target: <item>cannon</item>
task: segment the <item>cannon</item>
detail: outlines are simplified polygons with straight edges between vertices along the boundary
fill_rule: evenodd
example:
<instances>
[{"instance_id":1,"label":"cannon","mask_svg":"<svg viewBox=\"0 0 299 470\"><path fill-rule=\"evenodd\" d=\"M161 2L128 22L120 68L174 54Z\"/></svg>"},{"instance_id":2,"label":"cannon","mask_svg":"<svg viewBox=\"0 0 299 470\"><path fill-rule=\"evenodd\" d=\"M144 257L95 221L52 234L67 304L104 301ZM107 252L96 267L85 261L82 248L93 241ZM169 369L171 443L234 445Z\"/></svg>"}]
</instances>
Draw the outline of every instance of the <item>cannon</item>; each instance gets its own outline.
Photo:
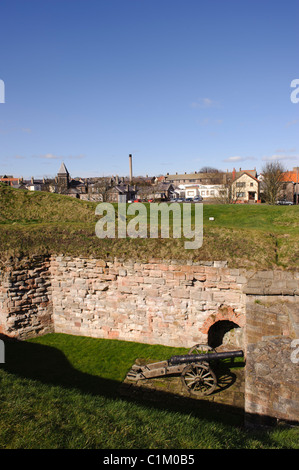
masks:
<instances>
[{"instance_id":1,"label":"cannon","mask_svg":"<svg viewBox=\"0 0 299 470\"><path fill-rule=\"evenodd\" d=\"M190 394L194 394L198 396L204 396L209 395L214 392L217 386L217 376L209 364L214 362L229 358L244 357L244 354L242 350L222 352L216 352L216 350L207 345L197 344L190 348L187 355L182 355L172 356L170 359L141 366L133 365L127 376L127 380L135 381L173 375L181 375L181 379L184 387Z\"/></svg>"}]
</instances>

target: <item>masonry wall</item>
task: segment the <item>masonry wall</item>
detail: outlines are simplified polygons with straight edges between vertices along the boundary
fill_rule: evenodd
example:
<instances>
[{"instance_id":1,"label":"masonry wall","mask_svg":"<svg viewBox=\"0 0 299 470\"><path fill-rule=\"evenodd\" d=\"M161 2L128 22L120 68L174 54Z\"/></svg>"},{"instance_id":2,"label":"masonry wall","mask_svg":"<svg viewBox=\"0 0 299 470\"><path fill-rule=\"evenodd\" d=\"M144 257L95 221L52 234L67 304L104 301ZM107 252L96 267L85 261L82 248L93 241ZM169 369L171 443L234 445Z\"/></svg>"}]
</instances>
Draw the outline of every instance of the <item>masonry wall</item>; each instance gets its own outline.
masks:
<instances>
[{"instance_id":1,"label":"masonry wall","mask_svg":"<svg viewBox=\"0 0 299 470\"><path fill-rule=\"evenodd\" d=\"M299 342L294 341L299 338L299 273L275 272L261 272L255 274L249 281L243 291L247 294L246 317L247 359L246 363L245 388L245 411L247 424L271 424L281 421L299 423ZM297 355L295 350L296 344L298 351Z\"/></svg>"},{"instance_id":2,"label":"masonry wall","mask_svg":"<svg viewBox=\"0 0 299 470\"><path fill-rule=\"evenodd\" d=\"M237 347L244 349L246 357L245 378L245 402L246 422L250 424L284 421L299 423L298 356L294 355L294 341L299 338L299 273L268 271L258 272L227 268L226 263L221 262L193 263L152 260L147 263L116 260L112 262L89 258L75 258L59 256L50 258L35 257L30 259L12 260L0 268L0 333L20 339L24 339L54 331L71 334L166 345L190 347L196 343L208 343L210 329L219 322L230 322L244 332Z\"/></svg>"},{"instance_id":3,"label":"masonry wall","mask_svg":"<svg viewBox=\"0 0 299 470\"><path fill-rule=\"evenodd\" d=\"M208 329L215 321L224 319L232 321L242 327L245 323L245 297L241 290L246 280L241 270L231 270L224 267L224 263L194 264L189 265L173 262L163 262L153 259L151 263L122 262L120 261L110 262L92 259L72 259L68 257L56 257L51 264L51 269L53 296L53 319L55 326L55 331L104 338L111 338L155 344L189 347L198 342L207 343Z\"/></svg>"},{"instance_id":4,"label":"masonry wall","mask_svg":"<svg viewBox=\"0 0 299 470\"><path fill-rule=\"evenodd\" d=\"M23 259L19 261L12 260L1 267L0 272L0 333L16 338L23 339L55 331L52 317L51 284L49 266L50 268L50 260L43 257L35 257L28 259Z\"/></svg>"}]
</instances>

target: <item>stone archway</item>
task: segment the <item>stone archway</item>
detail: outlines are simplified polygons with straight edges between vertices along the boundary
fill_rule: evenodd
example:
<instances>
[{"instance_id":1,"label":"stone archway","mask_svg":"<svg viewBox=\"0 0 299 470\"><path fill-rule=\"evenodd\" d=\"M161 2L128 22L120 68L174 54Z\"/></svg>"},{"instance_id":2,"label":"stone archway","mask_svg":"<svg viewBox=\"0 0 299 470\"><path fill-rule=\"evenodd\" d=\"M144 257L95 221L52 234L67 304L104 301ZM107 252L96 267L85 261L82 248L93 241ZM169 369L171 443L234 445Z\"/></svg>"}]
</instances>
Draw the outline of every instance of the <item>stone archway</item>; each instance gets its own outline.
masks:
<instances>
[{"instance_id":1,"label":"stone archway","mask_svg":"<svg viewBox=\"0 0 299 470\"><path fill-rule=\"evenodd\" d=\"M205 322L201 331L202 333L207 335L208 344L213 347L217 347L221 345L225 336L226 336L226 342L230 342L228 339L227 335L231 331L236 331L236 329L242 328L245 324L245 316L235 312L234 308L224 305L222 305L215 314L210 315L208 319ZM238 343L242 342L241 333L241 329L239 335L233 335L232 342Z\"/></svg>"},{"instance_id":2,"label":"stone archway","mask_svg":"<svg viewBox=\"0 0 299 470\"><path fill-rule=\"evenodd\" d=\"M208 345L213 348L217 348L222 345L238 347L242 345L243 338L242 337L242 331L240 327L235 323L231 321L227 320L220 320L213 324L210 328L208 332Z\"/></svg>"}]
</instances>

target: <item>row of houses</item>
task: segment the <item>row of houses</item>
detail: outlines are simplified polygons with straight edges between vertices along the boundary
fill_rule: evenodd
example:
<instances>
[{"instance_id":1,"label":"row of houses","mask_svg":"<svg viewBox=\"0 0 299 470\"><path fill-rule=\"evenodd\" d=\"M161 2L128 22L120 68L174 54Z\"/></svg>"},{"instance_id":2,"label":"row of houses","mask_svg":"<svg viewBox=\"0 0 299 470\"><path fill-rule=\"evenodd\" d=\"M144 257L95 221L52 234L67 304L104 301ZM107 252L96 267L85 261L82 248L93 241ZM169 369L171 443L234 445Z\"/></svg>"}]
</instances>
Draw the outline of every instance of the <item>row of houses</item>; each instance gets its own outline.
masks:
<instances>
[{"instance_id":1,"label":"row of houses","mask_svg":"<svg viewBox=\"0 0 299 470\"><path fill-rule=\"evenodd\" d=\"M260 201L260 182L257 176L256 169L252 170L242 170L241 167L239 171L233 170L234 171L204 173L196 172L189 174L188 173L171 175L167 174L164 178L164 181L174 184L177 188L180 197L191 198L200 197L204 200L231 202L240 202L256 203Z\"/></svg>"},{"instance_id":2,"label":"row of houses","mask_svg":"<svg viewBox=\"0 0 299 470\"><path fill-rule=\"evenodd\" d=\"M258 175L256 169L250 170L245 170L220 172L200 172L177 174L154 177L144 177L132 178L131 174L129 178L115 176L98 178L72 178L63 162L55 178L38 180L32 177L30 181L26 181L10 176L0 177L0 181L5 182L15 187L24 188L33 191L46 191L63 194L84 200L95 201L125 202L138 200L142 201L171 200L180 198L189 199L199 198L206 202L258 203L263 200L263 175ZM299 193L298 166L291 171L283 173L283 183L279 199L289 202L295 203Z\"/></svg>"},{"instance_id":3,"label":"row of houses","mask_svg":"<svg viewBox=\"0 0 299 470\"><path fill-rule=\"evenodd\" d=\"M216 201L240 203L258 203L263 201L263 174L257 174L256 167L252 170L243 170L240 168L238 172L234 167L233 171L204 173L196 172L189 174L186 173L182 174L167 175L161 180L175 185L177 191L180 197L190 198L201 197L206 201ZM280 191L278 197L280 201L292 203L298 203L299 193L299 167L294 167L293 170L282 173L281 178L282 182Z\"/></svg>"}]
</instances>

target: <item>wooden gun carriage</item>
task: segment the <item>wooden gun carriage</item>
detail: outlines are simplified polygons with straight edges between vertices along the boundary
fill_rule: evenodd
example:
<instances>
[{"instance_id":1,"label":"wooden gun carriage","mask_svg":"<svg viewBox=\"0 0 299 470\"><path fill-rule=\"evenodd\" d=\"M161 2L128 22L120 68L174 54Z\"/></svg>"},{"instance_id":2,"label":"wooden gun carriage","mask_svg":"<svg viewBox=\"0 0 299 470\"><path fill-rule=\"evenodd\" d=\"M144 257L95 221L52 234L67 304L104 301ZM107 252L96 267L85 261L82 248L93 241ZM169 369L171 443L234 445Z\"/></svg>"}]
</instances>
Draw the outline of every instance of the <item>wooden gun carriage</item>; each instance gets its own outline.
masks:
<instances>
[{"instance_id":1,"label":"wooden gun carriage","mask_svg":"<svg viewBox=\"0 0 299 470\"><path fill-rule=\"evenodd\" d=\"M170 359L141 366L135 364L131 369L127 375L127 379L135 381L160 377L180 374L184 387L189 392L201 396L209 395L214 391L217 386L217 378L215 373L210 366L211 362L229 358L243 357L244 355L242 350L222 352L217 352L212 348L206 345L196 344L189 351L187 355L172 356Z\"/></svg>"}]
</instances>

